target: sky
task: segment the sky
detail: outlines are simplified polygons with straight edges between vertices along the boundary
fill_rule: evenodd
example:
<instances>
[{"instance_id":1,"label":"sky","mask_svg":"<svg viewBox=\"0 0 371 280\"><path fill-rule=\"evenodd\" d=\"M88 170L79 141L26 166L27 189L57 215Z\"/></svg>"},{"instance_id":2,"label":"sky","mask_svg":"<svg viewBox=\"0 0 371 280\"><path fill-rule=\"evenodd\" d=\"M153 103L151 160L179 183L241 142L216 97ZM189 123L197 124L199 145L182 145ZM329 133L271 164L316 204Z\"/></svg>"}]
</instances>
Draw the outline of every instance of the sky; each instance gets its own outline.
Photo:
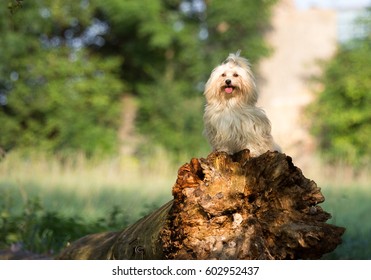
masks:
<instances>
[{"instance_id":1,"label":"sky","mask_svg":"<svg viewBox=\"0 0 371 280\"><path fill-rule=\"evenodd\" d=\"M300 10L304 10L312 8L327 9L333 9L337 11L337 37L339 42L346 42L353 38L358 37L364 36L364 31L358 26L360 25L355 24L356 20L367 7L371 7L371 0L295 0L296 7Z\"/></svg>"},{"instance_id":2,"label":"sky","mask_svg":"<svg viewBox=\"0 0 371 280\"><path fill-rule=\"evenodd\" d=\"M295 0L296 6L300 9L307 9L313 7L324 8L345 9L354 9L366 7L371 7L371 0Z\"/></svg>"}]
</instances>

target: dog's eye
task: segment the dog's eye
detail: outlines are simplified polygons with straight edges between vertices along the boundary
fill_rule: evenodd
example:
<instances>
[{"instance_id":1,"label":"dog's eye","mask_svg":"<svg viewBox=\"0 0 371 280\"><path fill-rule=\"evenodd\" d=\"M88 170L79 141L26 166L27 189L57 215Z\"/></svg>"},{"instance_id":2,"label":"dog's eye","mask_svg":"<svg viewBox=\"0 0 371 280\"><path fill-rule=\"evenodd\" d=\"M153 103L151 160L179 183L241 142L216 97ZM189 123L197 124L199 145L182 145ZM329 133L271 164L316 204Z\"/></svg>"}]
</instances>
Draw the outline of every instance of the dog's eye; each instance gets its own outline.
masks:
<instances>
[{"instance_id":1,"label":"dog's eye","mask_svg":"<svg viewBox=\"0 0 371 280\"><path fill-rule=\"evenodd\" d=\"M224 73L220 76L225 77L226 77L226 74Z\"/></svg>"},{"instance_id":2,"label":"dog's eye","mask_svg":"<svg viewBox=\"0 0 371 280\"><path fill-rule=\"evenodd\" d=\"M233 74L234 77L238 77L239 75L236 73Z\"/></svg>"}]
</instances>

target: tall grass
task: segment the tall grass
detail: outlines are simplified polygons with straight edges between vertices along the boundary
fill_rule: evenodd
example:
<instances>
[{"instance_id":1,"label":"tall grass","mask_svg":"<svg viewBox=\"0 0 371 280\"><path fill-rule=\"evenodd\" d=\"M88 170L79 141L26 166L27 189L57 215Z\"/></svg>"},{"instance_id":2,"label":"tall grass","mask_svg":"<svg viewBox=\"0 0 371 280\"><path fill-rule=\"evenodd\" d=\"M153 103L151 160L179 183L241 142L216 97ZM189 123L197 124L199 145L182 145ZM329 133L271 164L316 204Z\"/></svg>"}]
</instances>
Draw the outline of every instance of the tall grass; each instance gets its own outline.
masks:
<instances>
[{"instance_id":1,"label":"tall grass","mask_svg":"<svg viewBox=\"0 0 371 280\"><path fill-rule=\"evenodd\" d=\"M89 159L79 154L69 157L55 155L51 156L40 153L26 155L14 152L9 154L0 163L0 249L15 244L33 252L52 254L57 252L69 242L87 234L109 230L119 230L124 228L171 199L171 190L177 174L175 166L162 150L154 150L152 157L140 159L134 157L122 156L106 159Z\"/></svg>"},{"instance_id":2,"label":"tall grass","mask_svg":"<svg viewBox=\"0 0 371 280\"><path fill-rule=\"evenodd\" d=\"M152 204L159 204L171 199L171 189L176 177L176 170L168 160L166 156L158 152L153 158L140 161L139 159L125 156L101 160L88 159L82 155L76 155L72 158L61 158L57 156L53 157L41 154L36 154L25 157L16 153L10 153L0 164L0 191L3 197L9 197L24 202L34 197L38 197L46 209L57 210L67 215L82 215L88 218L94 218L104 214L115 206L118 206L126 211L130 212L133 219L137 218L143 209Z\"/></svg>"}]
</instances>

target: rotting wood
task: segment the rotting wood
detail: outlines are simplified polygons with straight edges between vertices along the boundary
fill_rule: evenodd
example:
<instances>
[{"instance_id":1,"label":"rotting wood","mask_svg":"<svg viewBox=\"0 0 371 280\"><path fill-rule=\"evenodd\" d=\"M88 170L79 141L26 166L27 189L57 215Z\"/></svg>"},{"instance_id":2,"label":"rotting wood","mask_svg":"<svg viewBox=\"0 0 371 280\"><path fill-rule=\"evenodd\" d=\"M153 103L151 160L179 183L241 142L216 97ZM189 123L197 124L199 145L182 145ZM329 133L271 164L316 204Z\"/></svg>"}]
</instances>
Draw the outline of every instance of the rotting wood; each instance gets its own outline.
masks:
<instances>
[{"instance_id":1,"label":"rotting wood","mask_svg":"<svg viewBox=\"0 0 371 280\"><path fill-rule=\"evenodd\" d=\"M250 157L248 149L231 156L223 152L213 152L206 158L194 159L180 167L175 185L173 187L173 200L169 202L148 216L122 231L89 235L73 243L59 255L58 259L319 259L323 254L333 251L341 242L341 237L345 229L326 223L331 216L318 205L325 200L315 182L304 177L300 169L294 166L290 157L278 152L268 152L256 158Z\"/></svg>"}]
</instances>

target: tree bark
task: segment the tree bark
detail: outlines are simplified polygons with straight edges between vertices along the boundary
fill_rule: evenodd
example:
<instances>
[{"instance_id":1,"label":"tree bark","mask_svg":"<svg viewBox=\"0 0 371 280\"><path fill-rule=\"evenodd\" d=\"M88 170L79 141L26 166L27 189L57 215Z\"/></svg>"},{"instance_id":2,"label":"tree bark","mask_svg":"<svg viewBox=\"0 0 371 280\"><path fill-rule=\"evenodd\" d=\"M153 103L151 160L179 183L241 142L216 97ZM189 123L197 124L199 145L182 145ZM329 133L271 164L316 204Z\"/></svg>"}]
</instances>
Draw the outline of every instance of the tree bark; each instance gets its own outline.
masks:
<instances>
[{"instance_id":1,"label":"tree bark","mask_svg":"<svg viewBox=\"0 0 371 280\"><path fill-rule=\"evenodd\" d=\"M341 242L341 237L346 229L325 223L332 216L317 205L325 200L315 182L304 177L300 169L294 166L290 157L277 152L268 152L258 157L250 157L248 149L234 155L229 155L223 152L213 152L205 159L194 159L180 167L173 191L174 199L146 217L121 232L113 232L89 235L73 243L60 254L59 259L319 259L323 254L333 251Z\"/></svg>"}]
</instances>

